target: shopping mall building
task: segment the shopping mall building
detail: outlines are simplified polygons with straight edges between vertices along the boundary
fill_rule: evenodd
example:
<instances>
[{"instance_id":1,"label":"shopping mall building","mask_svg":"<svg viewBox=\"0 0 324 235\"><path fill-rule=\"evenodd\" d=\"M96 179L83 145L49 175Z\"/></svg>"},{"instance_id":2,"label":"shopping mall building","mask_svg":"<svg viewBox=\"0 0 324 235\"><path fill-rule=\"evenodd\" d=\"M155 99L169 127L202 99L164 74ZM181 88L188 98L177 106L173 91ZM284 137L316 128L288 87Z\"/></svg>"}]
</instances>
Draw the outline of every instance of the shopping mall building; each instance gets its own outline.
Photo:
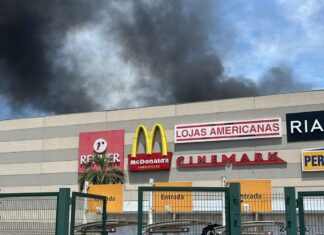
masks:
<instances>
[{"instance_id":1,"label":"shopping mall building","mask_svg":"<svg viewBox=\"0 0 324 235\"><path fill-rule=\"evenodd\" d=\"M293 186L300 190L324 190L324 91L305 92L202 102L140 108L83 113L0 121L0 193L19 192L35 192L56 191L63 186L78 192L78 175L83 172L88 161L94 154L103 154L109 157L111 165L125 171L126 183L122 186L123 204L124 210L135 208L131 201L136 200L138 186L149 184L150 178L157 182L181 182L196 186L221 186L224 181L255 180L270 180L272 192L282 191L284 186Z\"/></svg>"}]
</instances>

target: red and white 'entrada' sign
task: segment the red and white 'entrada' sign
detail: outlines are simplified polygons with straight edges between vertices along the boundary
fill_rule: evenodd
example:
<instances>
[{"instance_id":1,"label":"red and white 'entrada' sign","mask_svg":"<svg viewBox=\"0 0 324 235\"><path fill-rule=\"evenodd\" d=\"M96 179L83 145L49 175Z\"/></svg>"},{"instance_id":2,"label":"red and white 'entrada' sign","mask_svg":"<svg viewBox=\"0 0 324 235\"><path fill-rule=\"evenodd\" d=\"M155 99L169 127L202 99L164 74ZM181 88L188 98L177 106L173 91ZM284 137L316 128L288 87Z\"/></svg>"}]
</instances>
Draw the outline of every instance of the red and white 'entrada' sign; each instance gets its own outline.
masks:
<instances>
[{"instance_id":1,"label":"red and white 'entrada' sign","mask_svg":"<svg viewBox=\"0 0 324 235\"><path fill-rule=\"evenodd\" d=\"M231 140L244 139L267 138L282 137L281 118L272 118L270 119L263 119L253 120L239 121L221 122L211 123L191 124L187 124L179 125L175 126L175 143L203 142L208 141L214 141Z\"/></svg>"},{"instance_id":2,"label":"red and white 'entrada' sign","mask_svg":"<svg viewBox=\"0 0 324 235\"><path fill-rule=\"evenodd\" d=\"M78 168L78 173L83 173L85 170L87 165L95 155L106 156L109 160L109 167L113 167L124 171L124 140L125 130L110 130L108 131L88 132L84 133L80 133L79 140L79 145ZM95 164L93 167L94 169L99 168Z\"/></svg>"}]
</instances>

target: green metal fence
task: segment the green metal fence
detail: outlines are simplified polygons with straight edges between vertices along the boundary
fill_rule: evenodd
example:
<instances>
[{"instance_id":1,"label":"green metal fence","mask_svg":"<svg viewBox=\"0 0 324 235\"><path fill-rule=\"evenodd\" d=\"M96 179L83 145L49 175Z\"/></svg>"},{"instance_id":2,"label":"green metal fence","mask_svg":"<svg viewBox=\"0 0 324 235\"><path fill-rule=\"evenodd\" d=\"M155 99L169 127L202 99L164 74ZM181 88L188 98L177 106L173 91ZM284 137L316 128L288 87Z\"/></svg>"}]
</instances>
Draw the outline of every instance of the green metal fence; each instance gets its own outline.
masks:
<instances>
[{"instance_id":1,"label":"green metal fence","mask_svg":"<svg viewBox=\"0 0 324 235\"><path fill-rule=\"evenodd\" d=\"M231 184L230 188L198 187L138 187L138 229L130 234L183 234L214 235L218 234L235 235L246 235L250 234L257 235L324 235L324 191L319 192L299 192L297 201L295 189L291 187L285 188L284 193L278 194L250 196L241 198L239 184ZM79 193L73 193L70 199L70 189L60 189L59 192L41 193L20 193L0 194L0 235L83 235L90 234L104 235L112 233L119 234L112 225L113 221L106 220L107 199L103 196Z\"/></svg>"},{"instance_id":2,"label":"green metal fence","mask_svg":"<svg viewBox=\"0 0 324 235\"><path fill-rule=\"evenodd\" d=\"M0 235L69 235L69 224L71 230L70 235L77 234L95 234L106 235L106 197L96 195L77 193L72 193L72 200L70 200L70 189L66 188L62 188L57 192L35 193L18 193L0 194ZM71 221L70 218L70 207L72 207L71 212Z\"/></svg>"},{"instance_id":3,"label":"green metal fence","mask_svg":"<svg viewBox=\"0 0 324 235\"><path fill-rule=\"evenodd\" d=\"M296 235L297 233L296 204L295 189L291 187L286 187L283 193L262 194L244 195L241 196L241 220L242 234L276 235Z\"/></svg>"},{"instance_id":4,"label":"green metal fence","mask_svg":"<svg viewBox=\"0 0 324 235\"><path fill-rule=\"evenodd\" d=\"M324 191L318 191L316 192L298 192L298 203L299 229L300 235L310 234L319 235L324 235Z\"/></svg>"},{"instance_id":5,"label":"green metal fence","mask_svg":"<svg viewBox=\"0 0 324 235\"><path fill-rule=\"evenodd\" d=\"M226 234L235 235L240 234L239 189L239 185L234 184L229 188L199 187L139 187L138 196L138 229L137 234L204 234Z\"/></svg>"},{"instance_id":6,"label":"green metal fence","mask_svg":"<svg viewBox=\"0 0 324 235\"><path fill-rule=\"evenodd\" d=\"M242 199L241 203L242 233L245 234L261 234L282 235L286 234L285 228L286 220L285 198L285 194L255 194L250 197Z\"/></svg>"},{"instance_id":7,"label":"green metal fence","mask_svg":"<svg viewBox=\"0 0 324 235\"><path fill-rule=\"evenodd\" d=\"M109 229L106 231L107 216L106 211L107 201L106 197L90 194L81 193L73 192L72 197L71 219L70 228L70 235L79 234L83 235L88 234L106 235L107 232L111 232L115 232L114 229Z\"/></svg>"},{"instance_id":8,"label":"green metal fence","mask_svg":"<svg viewBox=\"0 0 324 235\"><path fill-rule=\"evenodd\" d=\"M0 194L0 235L56 235L57 210L58 200L59 193L12 193L8 194Z\"/></svg>"}]
</instances>

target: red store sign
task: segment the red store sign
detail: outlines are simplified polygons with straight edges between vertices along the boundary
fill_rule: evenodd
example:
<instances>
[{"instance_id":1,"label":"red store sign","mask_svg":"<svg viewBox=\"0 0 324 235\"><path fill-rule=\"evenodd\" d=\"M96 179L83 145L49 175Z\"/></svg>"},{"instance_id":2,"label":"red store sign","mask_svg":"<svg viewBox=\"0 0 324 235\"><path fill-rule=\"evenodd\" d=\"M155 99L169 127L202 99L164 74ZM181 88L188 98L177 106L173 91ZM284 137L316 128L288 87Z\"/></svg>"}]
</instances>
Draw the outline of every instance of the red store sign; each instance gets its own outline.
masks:
<instances>
[{"instance_id":1,"label":"red store sign","mask_svg":"<svg viewBox=\"0 0 324 235\"><path fill-rule=\"evenodd\" d=\"M179 125L175 126L175 143L184 143L197 142L216 141L231 140L246 139L267 138L282 137L281 124L281 118L271 118L269 119L261 119L255 120L237 121L210 123Z\"/></svg>"},{"instance_id":2,"label":"red store sign","mask_svg":"<svg viewBox=\"0 0 324 235\"><path fill-rule=\"evenodd\" d=\"M256 152L251 154L245 153L216 154L202 154L183 156L181 155L177 156L176 162L178 168L204 167L222 167L228 165L236 166L245 165L256 165L279 164L286 164L287 162L280 157L277 152L266 152L264 153L260 152Z\"/></svg>"},{"instance_id":3,"label":"red store sign","mask_svg":"<svg viewBox=\"0 0 324 235\"><path fill-rule=\"evenodd\" d=\"M147 171L166 170L170 170L171 162L172 152L168 152L167 141L164 129L161 124L155 124L152 129L150 134L147 129L144 125L139 125L136 129L133 140L132 148L132 152L128 156L129 167L130 171ZM154 140L157 133L160 135L161 145L161 151L157 152L153 152ZM145 141L145 147L146 145L145 153L137 153L139 143L140 135L143 134Z\"/></svg>"},{"instance_id":4,"label":"red store sign","mask_svg":"<svg viewBox=\"0 0 324 235\"><path fill-rule=\"evenodd\" d=\"M83 173L85 170L87 165L95 155L103 155L109 159L109 167L114 167L124 171L124 142L125 130L110 130L108 131L90 132L84 133L80 133L79 138L79 144L78 167L78 173ZM99 168L94 165L93 167L94 169Z\"/></svg>"}]
</instances>

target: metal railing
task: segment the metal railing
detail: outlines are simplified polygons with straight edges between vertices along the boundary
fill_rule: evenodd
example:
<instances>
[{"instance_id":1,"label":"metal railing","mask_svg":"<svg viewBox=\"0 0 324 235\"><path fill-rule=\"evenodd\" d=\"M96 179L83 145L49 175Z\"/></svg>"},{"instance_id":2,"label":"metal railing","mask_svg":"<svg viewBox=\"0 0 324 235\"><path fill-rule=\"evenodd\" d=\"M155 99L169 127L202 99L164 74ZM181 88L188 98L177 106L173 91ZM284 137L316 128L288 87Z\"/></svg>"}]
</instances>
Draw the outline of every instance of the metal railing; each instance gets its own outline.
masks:
<instances>
[{"instance_id":1,"label":"metal railing","mask_svg":"<svg viewBox=\"0 0 324 235\"><path fill-rule=\"evenodd\" d=\"M282 235L286 235L285 225L286 223L285 195L283 194L261 194L251 195L247 198L242 198L241 201L242 234L261 234Z\"/></svg>"},{"instance_id":2,"label":"metal railing","mask_svg":"<svg viewBox=\"0 0 324 235\"><path fill-rule=\"evenodd\" d=\"M324 191L319 191L315 192L298 192L298 203L299 229L300 235L311 234L321 235L324 234Z\"/></svg>"},{"instance_id":3,"label":"metal railing","mask_svg":"<svg viewBox=\"0 0 324 235\"><path fill-rule=\"evenodd\" d=\"M110 229L111 225L107 221L107 198L104 196L74 192L72 194L71 222L70 225L70 235L79 234L97 234L106 235L106 232L114 232L114 229Z\"/></svg>"},{"instance_id":4,"label":"metal railing","mask_svg":"<svg viewBox=\"0 0 324 235\"><path fill-rule=\"evenodd\" d=\"M137 234L213 234L217 229L217 234L239 234L240 225L239 200L239 185L233 184L232 188L196 187L139 187L138 195L138 230Z\"/></svg>"},{"instance_id":5,"label":"metal railing","mask_svg":"<svg viewBox=\"0 0 324 235\"><path fill-rule=\"evenodd\" d=\"M0 235L26 235L28 234L33 235L56 235L57 209L57 204L59 193L11 193L9 194L0 194Z\"/></svg>"},{"instance_id":6,"label":"metal railing","mask_svg":"<svg viewBox=\"0 0 324 235\"><path fill-rule=\"evenodd\" d=\"M138 187L138 227L134 234L191 234L209 235L213 234L242 235L252 234L267 235L324 235L324 191L310 192L299 192L297 201L295 188L286 187L283 194L260 195L241 198L238 184L231 184L230 188L198 187ZM70 235L79 234L96 234L105 235L112 232L118 234L117 227L131 224L127 221L116 220L116 213L110 216L111 220L107 220L107 198L102 196L80 193L73 193L70 199L70 189L60 189L60 192L40 193L18 193L0 194L0 235L68 235L70 226Z\"/></svg>"}]
</instances>

